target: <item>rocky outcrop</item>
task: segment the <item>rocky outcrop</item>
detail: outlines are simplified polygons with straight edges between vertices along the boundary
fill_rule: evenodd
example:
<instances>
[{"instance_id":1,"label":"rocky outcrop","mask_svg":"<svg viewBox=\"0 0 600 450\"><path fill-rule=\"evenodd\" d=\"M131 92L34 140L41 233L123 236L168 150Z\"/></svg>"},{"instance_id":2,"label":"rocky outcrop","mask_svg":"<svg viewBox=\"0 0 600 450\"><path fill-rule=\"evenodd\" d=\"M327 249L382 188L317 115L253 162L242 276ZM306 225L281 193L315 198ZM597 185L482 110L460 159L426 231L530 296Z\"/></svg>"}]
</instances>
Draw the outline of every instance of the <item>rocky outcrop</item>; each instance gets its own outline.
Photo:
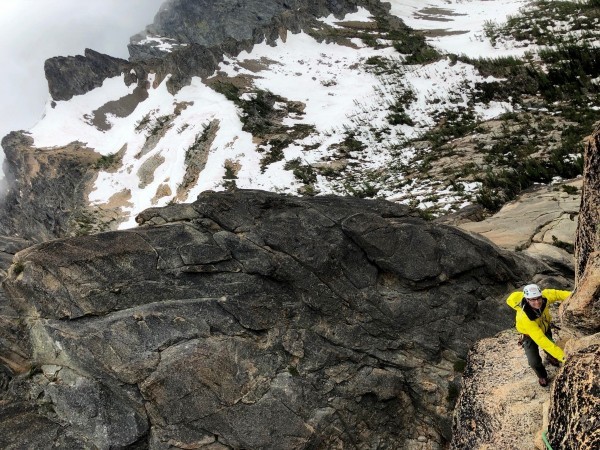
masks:
<instances>
[{"instance_id":1,"label":"rocky outcrop","mask_svg":"<svg viewBox=\"0 0 600 450\"><path fill-rule=\"evenodd\" d=\"M502 248L521 251L535 258L539 258L548 264L570 275L574 274L574 245L581 199L583 181L579 179L564 184L549 186L541 186L523 193L515 200L504 205L500 211L492 216L479 221L461 221L456 224L463 229L483 235ZM439 220L448 223L453 223L461 217L451 216Z\"/></svg>"},{"instance_id":2,"label":"rocky outcrop","mask_svg":"<svg viewBox=\"0 0 600 450\"><path fill-rule=\"evenodd\" d=\"M48 242L18 252L4 284L12 305L29 326L29 356L33 372L14 377L3 397L14 407L14 416L2 416L0 442L5 449L22 441L12 428L20 419L32 421L40 445L109 448L133 445L155 449L180 448L374 448L441 449L450 438L450 416L457 390L461 364L471 344L510 326L512 316L503 303L503 293L539 274L549 276L549 268L522 255L502 251L489 242L454 228L422 221L403 207L387 202L334 197L294 198L257 191L239 191L235 193L203 193L196 203L144 211L138 218L141 228Z\"/></svg>"},{"instance_id":3,"label":"rocky outcrop","mask_svg":"<svg viewBox=\"0 0 600 450\"><path fill-rule=\"evenodd\" d=\"M48 149L33 147L33 140L25 132L12 132L1 141L5 152L4 170L10 189L1 201L0 230L2 235L15 236L36 242L43 241L76 233L79 227L76 223L81 215L87 210L87 191L96 174L94 167L101 156L97 153L76 142L64 147Z\"/></svg>"},{"instance_id":4,"label":"rocky outcrop","mask_svg":"<svg viewBox=\"0 0 600 450\"><path fill-rule=\"evenodd\" d=\"M50 94L55 101L70 100L73 96L83 94L101 86L105 79L117 76L126 71L130 64L125 60L112 57L86 48L83 55L64 57L54 57L46 60L44 67Z\"/></svg>"},{"instance_id":5,"label":"rocky outcrop","mask_svg":"<svg viewBox=\"0 0 600 450\"><path fill-rule=\"evenodd\" d=\"M0 391L6 390L9 379L10 379L14 373L23 372L28 368L29 364L28 358L27 335L25 328L20 317L8 301L3 291L0 289ZM0 236L0 276L2 279L6 276L6 272L11 265L14 254L32 245L32 243L23 239L14 237Z\"/></svg>"},{"instance_id":6,"label":"rocky outcrop","mask_svg":"<svg viewBox=\"0 0 600 450\"><path fill-rule=\"evenodd\" d=\"M557 377L552 390L552 399L549 415L548 436L553 449L567 449L592 450L600 447L600 418L598 414L600 410L600 393L598 387L600 383L600 332L570 343L567 347L569 358Z\"/></svg>"},{"instance_id":7,"label":"rocky outcrop","mask_svg":"<svg viewBox=\"0 0 600 450\"><path fill-rule=\"evenodd\" d=\"M270 0L266 1L248 0L241 2L237 0L226 0L215 3L209 0L171 0L163 5L155 17L153 24L149 25L144 32L132 37L129 49L132 62L165 56L165 51L160 49L150 38L158 38L179 49L181 45L197 45L207 48L221 48L229 54L236 54L249 45L265 41L271 45L282 36L283 29L296 33L319 25L315 18L328 16L332 14L340 18L348 13L356 11L359 5L378 15L385 15L389 10L389 4L382 4L377 0L339 0L334 2L323 0L310 1L302 0Z\"/></svg>"},{"instance_id":8,"label":"rocky outcrop","mask_svg":"<svg viewBox=\"0 0 600 450\"><path fill-rule=\"evenodd\" d=\"M600 230L598 226L600 221L600 128L599 126L589 139L586 145L584 164L584 185L582 195L580 211L580 225L577 230L576 237L576 260L577 270L576 274L577 280L581 278L588 265L588 260L593 252L600 251Z\"/></svg>"},{"instance_id":9,"label":"rocky outcrop","mask_svg":"<svg viewBox=\"0 0 600 450\"><path fill-rule=\"evenodd\" d=\"M563 307L562 312L562 319L565 325L572 329L574 333L581 336L600 332L600 252L596 251L591 254L587 261L586 269L581 277L574 294Z\"/></svg>"},{"instance_id":10,"label":"rocky outcrop","mask_svg":"<svg viewBox=\"0 0 600 450\"><path fill-rule=\"evenodd\" d=\"M45 71L52 98L57 101L70 99L75 95L80 95L100 86L106 78L124 74L128 83L143 82L149 72L157 72L160 81L169 74L168 86L171 93L175 93L188 84L193 76L206 77L214 73L225 54L234 56L245 50L250 51L255 43L266 42L272 45L280 38L285 38L287 32L297 33L304 31L313 33L325 25L315 19L333 14L340 17L348 13L356 11L358 6L365 7L376 16L385 17L388 28L395 30L408 30L401 20L389 14L389 5L376 0L342 1L331 2L323 0L314 1L296 0L292 2L279 0L260 1L248 0L242 2L231 0L218 2L206 1L174 0L163 5L152 24L143 32L132 37L129 46L130 62L86 49L85 54L72 57L54 57L45 62ZM315 35L319 40L327 37ZM164 41L164 46L156 41Z\"/></svg>"}]
</instances>

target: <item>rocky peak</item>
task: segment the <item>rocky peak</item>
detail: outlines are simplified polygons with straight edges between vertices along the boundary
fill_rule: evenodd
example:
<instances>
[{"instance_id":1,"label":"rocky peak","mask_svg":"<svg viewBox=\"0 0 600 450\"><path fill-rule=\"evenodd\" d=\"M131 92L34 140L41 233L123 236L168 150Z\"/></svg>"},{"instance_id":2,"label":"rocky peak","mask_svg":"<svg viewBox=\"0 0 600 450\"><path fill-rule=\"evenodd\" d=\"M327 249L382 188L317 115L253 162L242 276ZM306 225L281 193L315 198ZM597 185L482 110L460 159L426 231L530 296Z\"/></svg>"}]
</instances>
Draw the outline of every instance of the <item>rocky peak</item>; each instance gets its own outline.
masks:
<instances>
[{"instance_id":1,"label":"rocky peak","mask_svg":"<svg viewBox=\"0 0 600 450\"><path fill-rule=\"evenodd\" d=\"M342 16L346 13L356 11L357 6L363 6L377 14L386 15L390 7L375 0L350 1L346 0L331 2L323 0L315 1L297 0L293 1L271 0L265 2L228 0L219 2L207 1L173 0L164 4L156 15L154 22L144 31L132 37L129 46L130 62L86 49L84 55L49 58L45 64L45 72L51 96L55 101L68 100L100 86L106 78L125 74L127 83L145 79L145 74L151 71L164 75L173 74L170 84L171 91L175 92L187 84L193 76L207 77L215 71L224 54L236 55L243 50L250 50L254 44L265 41L272 44L289 31L297 33L305 29L322 27L315 18L331 15ZM394 17L387 17L397 27L404 27L401 21Z\"/></svg>"},{"instance_id":2,"label":"rocky peak","mask_svg":"<svg viewBox=\"0 0 600 450\"><path fill-rule=\"evenodd\" d=\"M55 101L68 100L74 96L83 94L102 85L106 78L118 76L127 71L129 65L126 60L105 55L90 49L85 49L84 55L64 57L54 57L46 60L44 67L50 94Z\"/></svg>"},{"instance_id":3,"label":"rocky peak","mask_svg":"<svg viewBox=\"0 0 600 450\"><path fill-rule=\"evenodd\" d=\"M266 40L272 43L280 36L280 32L285 29L297 32L308 26L318 26L313 19L333 14L340 17L347 13L356 11L357 6L365 6L368 10L383 11L389 10L389 6L382 6L379 1L369 0L338 0L333 2L324 0L270 0L266 1L250 0L227 0L216 2L209 0L170 0L161 7L152 24L147 27L145 31L132 37L129 49L132 60L140 60L163 55L166 48L178 48L185 45L196 44L206 47L220 47L227 44L247 42L256 43Z\"/></svg>"}]
</instances>

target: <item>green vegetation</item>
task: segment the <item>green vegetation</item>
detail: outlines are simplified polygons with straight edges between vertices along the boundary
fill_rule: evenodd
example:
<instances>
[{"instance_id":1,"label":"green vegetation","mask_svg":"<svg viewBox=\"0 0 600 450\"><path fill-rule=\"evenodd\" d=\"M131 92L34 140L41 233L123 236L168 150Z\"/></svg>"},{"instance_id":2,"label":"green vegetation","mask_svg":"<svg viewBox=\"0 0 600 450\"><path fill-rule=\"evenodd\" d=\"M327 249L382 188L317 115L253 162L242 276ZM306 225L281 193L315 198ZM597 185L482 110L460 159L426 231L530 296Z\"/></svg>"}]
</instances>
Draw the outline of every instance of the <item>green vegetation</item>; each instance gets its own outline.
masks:
<instances>
[{"instance_id":1,"label":"green vegetation","mask_svg":"<svg viewBox=\"0 0 600 450\"><path fill-rule=\"evenodd\" d=\"M237 104L239 103L240 99L240 89L231 83L223 82L219 81L211 85L212 89L222 94L229 100Z\"/></svg>"},{"instance_id":2,"label":"green vegetation","mask_svg":"<svg viewBox=\"0 0 600 450\"><path fill-rule=\"evenodd\" d=\"M426 64L444 57L426 43L424 35L382 18L377 18L377 26L353 23L346 27L315 30L313 34L339 41L349 38L359 38L375 49L391 41L401 56L394 58L372 56L364 61L366 69L382 79L381 96L396 92L385 113L387 124L371 124L368 119L360 118L355 123L361 130L348 127L344 141L329 146L338 153L331 158L344 164L319 168L303 163L301 158L286 162L285 166L304 185L309 196L318 174L327 177L339 193L371 198L393 190L405 189L414 181L416 187L425 184L433 189L449 188L458 199L478 202L491 211L495 211L522 191L536 183L548 183L556 177L570 179L582 173L583 140L600 120L600 111L595 110L600 101L600 47L594 43L597 25L600 21L600 0L590 0L577 2L539 0L502 25L488 22L485 27L486 34L497 44L509 37L519 39L525 47L529 43L550 46L536 53L532 51L523 57L469 58L463 55L449 55L450 63L463 62L474 66L483 77L495 77L494 82L479 82L465 99L462 88L454 97L441 96L427 100L439 110L433 127L412 117L410 107L416 98L415 93L401 84L407 64ZM281 120L291 109L291 103L267 91L243 92L233 84L220 82L212 86L241 108L244 130L262 139L261 169L284 158L284 151L293 142L312 133L314 129L292 129L281 125ZM376 173L366 174L357 168L359 158L374 152L379 143L388 154L398 154L398 160ZM478 122L474 104L506 101L510 111L496 121ZM429 198L417 203L426 219L436 215L443 198ZM404 126L421 126L428 130L415 139L403 138ZM406 158L406 148L413 146L415 156L409 162ZM482 184L479 191L473 192L473 180ZM570 31L579 33L576 39ZM364 116L369 117L366 107Z\"/></svg>"},{"instance_id":3,"label":"green vegetation","mask_svg":"<svg viewBox=\"0 0 600 450\"><path fill-rule=\"evenodd\" d=\"M557 1L538 1L502 26L490 22L486 24L486 33L494 43L508 37L547 46L536 55L528 54L522 59L511 57L474 59L463 56L451 56L452 60L472 64L484 77L493 76L500 79L490 83L477 83L472 98L473 102L503 101L512 103L518 110L528 110L532 113L506 113L500 130L494 130L492 143L489 138L479 140L473 132L489 132L458 111L438 119L438 126L420 138L430 143L430 147L418 155L420 172L427 174L439 157L448 155L451 150L451 141L457 137L473 136L478 151L483 157L483 163L465 165L462 170L447 175L469 177L481 183L481 189L475 199L486 208L494 212L506 202L514 198L520 191L537 183L547 183L555 177L572 178L581 174L583 167L583 141L600 119L600 112L595 109L600 102L600 84L597 79L600 72L600 48L595 44L597 24L600 19L600 0L575 2ZM563 30L577 32L576 36Z\"/></svg>"},{"instance_id":4,"label":"green vegetation","mask_svg":"<svg viewBox=\"0 0 600 450\"><path fill-rule=\"evenodd\" d=\"M143 117L140 121L136 122L135 129L138 132L146 128L146 127L151 121L151 114L149 113Z\"/></svg>"},{"instance_id":5,"label":"green vegetation","mask_svg":"<svg viewBox=\"0 0 600 450\"><path fill-rule=\"evenodd\" d=\"M578 33L579 40L583 41L594 38L598 18L600 18L600 4L599 0L575 1L563 1L539 0L522 10L520 14L509 18L506 24L501 26L491 22L487 23L485 29L486 34L493 43L507 36L511 36L519 41L528 41L541 45L556 45L574 36L564 30L568 30ZM559 26L563 24L563 29Z\"/></svg>"},{"instance_id":6,"label":"green vegetation","mask_svg":"<svg viewBox=\"0 0 600 450\"><path fill-rule=\"evenodd\" d=\"M562 190L568 194L571 195L575 195L579 192L577 187L576 186L568 185L562 185Z\"/></svg>"},{"instance_id":7,"label":"green vegetation","mask_svg":"<svg viewBox=\"0 0 600 450\"><path fill-rule=\"evenodd\" d=\"M356 138L354 133L348 132L345 138L342 142L342 146L345 153L361 151L365 149L366 145Z\"/></svg>"},{"instance_id":8,"label":"green vegetation","mask_svg":"<svg viewBox=\"0 0 600 450\"><path fill-rule=\"evenodd\" d=\"M120 159L116 153L112 153L107 155L102 155L97 161L94 166L95 169L100 170L106 170L111 168L118 163Z\"/></svg>"},{"instance_id":9,"label":"green vegetation","mask_svg":"<svg viewBox=\"0 0 600 450\"><path fill-rule=\"evenodd\" d=\"M225 174L223 178L229 180L237 179L237 175L235 173L234 168L229 165L225 164Z\"/></svg>"},{"instance_id":10,"label":"green vegetation","mask_svg":"<svg viewBox=\"0 0 600 450\"><path fill-rule=\"evenodd\" d=\"M19 261L17 262L16 262L12 265L12 269L14 276L18 276L19 275L23 272L25 267L23 262Z\"/></svg>"},{"instance_id":11,"label":"green vegetation","mask_svg":"<svg viewBox=\"0 0 600 450\"><path fill-rule=\"evenodd\" d=\"M209 138L210 128L211 128L210 124L207 124L202 127L202 131L198 133L195 137L194 142L186 149L185 156L185 162L188 166L192 160L197 156L198 151L202 150L205 144L208 142Z\"/></svg>"},{"instance_id":12,"label":"green vegetation","mask_svg":"<svg viewBox=\"0 0 600 450\"><path fill-rule=\"evenodd\" d=\"M155 118L153 122L149 123L150 127L146 135L147 138L158 135L172 119L174 117L171 115L164 115Z\"/></svg>"},{"instance_id":13,"label":"green vegetation","mask_svg":"<svg viewBox=\"0 0 600 450\"><path fill-rule=\"evenodd\" d=\"M349 195L354 196L360 198L372 198L376 197L380 189L374 185L367 181L365 181L358 185L345 184L346 190Z\"/></svg>"},{"instance_id":14,"label":"green vegetation","mask_svg":"<svg viewBox=\"0 0 600 450\"><path fill-rule=\"evenodd\" d=\"M431 145L433 153L452 140L466 135L473 131L478 124L475 119L473 111L462 107L452 110L447 110L435 119L440 125L422 135L419 139L428 141Z\"/></svg>"},{"instance_id":15,"label":"green vegetation","mask_svg":"<svg viewBox=\"0 0 600 450\"><path fill-rule=\"evenodd\" d=\"M267 166L273 163L280 161L284 159L284 155L283 150L279 147L273 147L269 149L261 159L260 162L261 174L265 171Z\"/></svg>"},{"instance_id":16,"label":"green vegetation","mask_svg":"<svg viewBox=\"0 0 600 450\"><path fill-rule=\"evenodd\" d=\"M404 61L405 64L427 64L438 60L444 57L437 51L426 43L424 35L415 32L415 33L403 36L400 40L394 43L394 47L399 53L408 55L407 56Z\"/></svg>"},{"instance_id":17,"label":"green vegetation","mask_svg":"<svg viewBox=\"0 0 600 450\"><path fill-rule=\"evenodd\" d=\"M301 158L295 158L295 159L287 161L284 166L284 170L292 170L295 177L303 183L307 185L314 184L317 180L317 175L314 168L307 164L302 164Z\"/></svg>"}]
</instances>

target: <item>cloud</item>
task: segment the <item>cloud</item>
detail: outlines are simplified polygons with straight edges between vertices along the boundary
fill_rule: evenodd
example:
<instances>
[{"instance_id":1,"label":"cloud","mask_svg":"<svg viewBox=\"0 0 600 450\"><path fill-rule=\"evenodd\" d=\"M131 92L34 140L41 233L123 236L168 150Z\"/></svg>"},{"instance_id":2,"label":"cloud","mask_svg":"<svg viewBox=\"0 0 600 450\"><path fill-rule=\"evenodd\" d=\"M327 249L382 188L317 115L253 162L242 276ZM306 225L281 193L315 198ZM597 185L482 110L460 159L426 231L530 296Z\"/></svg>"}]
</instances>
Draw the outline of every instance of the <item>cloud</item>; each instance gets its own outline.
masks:
<instances>
[{"instance_id":1,"label":"cloud","mask_svg":"<svg viewBox=\"0 0 600 450\"><path fill-rule=\"evenodd\" d=\"M44 62L48 57L82 54L86 47L114 56L128 58L127 45L131 36L142 30L151 23L163 0L88 0L84 2L77 0L0 0L0 54L2 58L2 69L0 73L0 139L10 131L31 128L40 118L49 95L43 69ZM0 159L5 158L2 152Z\"/></svg>"}]
</instances>

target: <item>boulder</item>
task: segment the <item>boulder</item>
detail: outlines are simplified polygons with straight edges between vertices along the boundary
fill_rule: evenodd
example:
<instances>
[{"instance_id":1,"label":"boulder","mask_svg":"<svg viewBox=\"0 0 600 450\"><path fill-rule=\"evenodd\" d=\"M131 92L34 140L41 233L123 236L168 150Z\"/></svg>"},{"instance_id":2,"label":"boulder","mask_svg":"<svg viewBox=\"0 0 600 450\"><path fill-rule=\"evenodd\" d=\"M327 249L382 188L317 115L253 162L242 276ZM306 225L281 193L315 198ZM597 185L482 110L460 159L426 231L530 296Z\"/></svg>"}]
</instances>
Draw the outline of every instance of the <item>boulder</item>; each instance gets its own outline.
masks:
<instances>
[{"instance_id":1,"label":"boulder","mask_svg":"<svg viewBox=\"0 0 600 450\"><path fill-rule=\"evenodd\" d=\"M455 228L423 221L404 207L384 201L334 197L296 198L258 191L239 191L231 193L204 192L195 203L147 210L138 216L138 229L57 240L33 246L17 254L4 285L12 306L29 325L28 353L34 372L14 378L10 386L21 383L25 397L6 391L12 403L27 401L26 413L56 431L54 443L107 448L140 445L155 449L182 448L416 448L441 449L451 436L450 415L456 400L461 364L473 342L509 327L513 319L503 300L507 291L538 275L550 276L550 268L523 255L503 251L488 241ZM4 438L19 442L19 435Z\"/></svg>"}]
</instances>

